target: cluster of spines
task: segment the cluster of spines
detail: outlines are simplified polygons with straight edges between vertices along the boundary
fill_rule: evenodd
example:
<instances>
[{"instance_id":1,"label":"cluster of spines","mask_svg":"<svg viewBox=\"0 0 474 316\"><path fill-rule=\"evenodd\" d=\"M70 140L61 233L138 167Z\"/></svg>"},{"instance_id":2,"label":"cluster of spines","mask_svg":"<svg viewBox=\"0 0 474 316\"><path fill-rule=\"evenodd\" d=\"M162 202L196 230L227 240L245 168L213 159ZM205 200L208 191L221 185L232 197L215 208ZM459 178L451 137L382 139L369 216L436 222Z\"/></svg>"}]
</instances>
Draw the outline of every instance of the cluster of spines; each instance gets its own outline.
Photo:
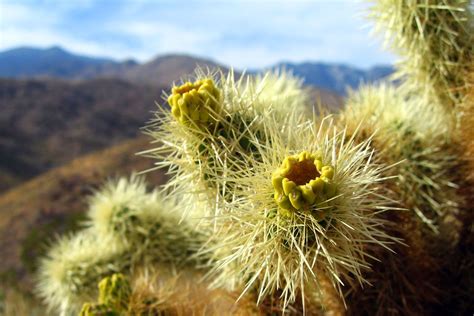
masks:
<instances>
[{"instance_id":1,"label":"cluster of spines","mask_svg":"<svg viewBox=\"0 0 474 316\"><path fill-rule=\"evenodd\" d=\"M472 78L468 74L472 69L473 47L472 14L469 7L469 1L412 1L380 0L372 8L372 15L392 46L404 58L398 64L396 78L401 80L400 86L395 88L381 86L377 88L366 87L349 97L348 107L343 111L342 124L348 125L350 130L367 135L375 132L373 143L379 159L389 163L400 161L393 169L395 177L390 187L392 197L410 212L387 212L383 216L394 224L389 229L390 233L403 239L406 247L395 247L397 255L393 256L387 255L383 263L374 262L374 271L366 275L374 287L364 291L354 291L349 298L349 313L354 314L418 314L426 312L442 300L449 301L452 291L442 287L451 286L454 275L446 276L443 272L457 265L446 261L446 255L456 258L456 250L463 242L459 215L465 212L466 175L460 151L460 141L464 136L457 129L465 119L467 93L472 85ZM368 251L376 258L381 257L376 247Z\"/></svg>"}]
</instances>

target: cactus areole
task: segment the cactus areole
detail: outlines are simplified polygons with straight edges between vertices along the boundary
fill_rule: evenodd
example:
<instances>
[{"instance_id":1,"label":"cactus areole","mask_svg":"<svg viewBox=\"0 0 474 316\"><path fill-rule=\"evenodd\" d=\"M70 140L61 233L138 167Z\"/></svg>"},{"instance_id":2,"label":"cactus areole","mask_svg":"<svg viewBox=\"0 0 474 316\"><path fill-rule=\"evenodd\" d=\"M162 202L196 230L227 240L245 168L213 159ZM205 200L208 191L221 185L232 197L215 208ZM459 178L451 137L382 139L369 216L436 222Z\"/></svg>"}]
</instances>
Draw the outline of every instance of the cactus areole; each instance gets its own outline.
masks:
<instances>
[{"instance_id":1,"label":"cactus areole","mask_svg":"<svg viewBox=\"0 0 474 316\"><path fill-rule=\"evenodd\" d=\"M291 217L294 212L311 212L316 218L323 219L325 215L323 210L318 210L318 205L335 196L336 192L336 187L332 181L334 176L334 168L329 165L324 165L320 154L314 154L304 151L298 154L286 157L283 161L282 165L272 174L272 183L275 191L274 198L279 207L279 214L284 216Z\"/></svg>"}]
</instances>

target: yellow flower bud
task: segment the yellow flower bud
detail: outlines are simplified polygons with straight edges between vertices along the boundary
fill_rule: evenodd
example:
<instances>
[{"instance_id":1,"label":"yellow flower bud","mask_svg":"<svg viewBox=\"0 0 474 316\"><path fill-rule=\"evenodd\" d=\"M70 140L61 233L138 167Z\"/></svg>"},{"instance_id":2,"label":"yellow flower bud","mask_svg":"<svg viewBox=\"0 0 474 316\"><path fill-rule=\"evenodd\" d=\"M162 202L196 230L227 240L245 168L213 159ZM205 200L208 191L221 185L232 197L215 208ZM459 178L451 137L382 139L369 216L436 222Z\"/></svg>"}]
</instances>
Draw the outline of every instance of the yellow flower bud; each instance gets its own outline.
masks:
<instances>
[{"instance_id":1,"label":"yellow flower bud","mask_svg":"<svg viewBox=\"0 0 474 316\"><path fill-rule=\"evenodd\" d=\"M334 176L334 167L323 164L320 153L312 154L305 151L297 155L289 156L284 159L280 168L273 173L272 178L272 184L275 190L274 198L279 208L279 214L286 216L296 211L301 212L309 211L313 210L312 214L319 219L324 217L324 212L317 210L317 205L322 202L331 198L335 195L337 189L335 185L331 182Z\"/></svg>"},{"instance_id":2,"label":"yellow flower bud","mask_svg":"<svg viewBox=\"0 0 474 316\"><path fill-rule=\"evenodd\" d=\"M176 86L172 88L172 93L168 98L168 102L171 107L171 112L175 119L182 124L193 122L199 125L208 123L211 117L210 112L219 110L220 91L216 88L213 80L208 78L208 79L199 80L193 83L187 82L180 86Z\"/></svg>"}]
</instances>

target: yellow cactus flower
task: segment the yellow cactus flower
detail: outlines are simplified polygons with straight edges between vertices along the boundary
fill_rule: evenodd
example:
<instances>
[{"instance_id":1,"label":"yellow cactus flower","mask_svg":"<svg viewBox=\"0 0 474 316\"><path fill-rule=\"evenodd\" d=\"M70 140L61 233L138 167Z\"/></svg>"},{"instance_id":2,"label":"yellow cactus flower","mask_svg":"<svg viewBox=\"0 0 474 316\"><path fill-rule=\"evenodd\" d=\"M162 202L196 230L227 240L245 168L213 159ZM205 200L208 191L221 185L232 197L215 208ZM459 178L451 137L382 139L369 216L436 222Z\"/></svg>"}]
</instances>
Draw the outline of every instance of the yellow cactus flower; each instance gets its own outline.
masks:
<instances>
[{"instance_id":1,"label":"yellow cactus flower","mask_svg":"<svg viewBox=\"0 0 474 316\"><path fill-rule=\"evenodd\" d=\"M199 125L207 123L209 121L211 112L216 112L219 106L220 92L211 78L206 78L193 82L195 83L187 82L180 86L176 86L172 88L172 93L168 98L168 102L171 107L171 112L175 119L181 123L193 122Z\"/></svg>"},{"instance_id":2,"label":"yellow cactus flower","mask_svg":"<svg viewBox=\"0 0 474 316\"><path fill-rule=\"evenodd\" d=\"M334 169L332 166L323 164L321 154L312 154L304 151L296 155L290 156L285 158L280 168L272 175L272 183L275 191L274 198L280 208L279 213L285 216L291 216L292 212L308 210L316 211L316 204L336 196L336 189L332 181L334 174ZM314 215L321 216L319 213Z\"/></svg>"}]
</instances>

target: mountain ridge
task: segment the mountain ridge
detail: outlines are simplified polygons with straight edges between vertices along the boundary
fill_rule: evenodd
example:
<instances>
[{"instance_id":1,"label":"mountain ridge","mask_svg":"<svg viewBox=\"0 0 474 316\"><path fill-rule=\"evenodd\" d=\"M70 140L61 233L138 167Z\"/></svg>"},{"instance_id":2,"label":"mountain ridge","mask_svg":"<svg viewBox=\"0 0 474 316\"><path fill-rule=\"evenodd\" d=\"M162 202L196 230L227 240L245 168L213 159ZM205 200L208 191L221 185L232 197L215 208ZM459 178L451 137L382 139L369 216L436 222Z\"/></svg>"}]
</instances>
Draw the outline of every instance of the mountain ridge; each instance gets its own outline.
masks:
<instances>
[{"instance_id":1,"label":"mountain ridge","mask_svg":"<svg viewBox=\"0 0 474 316\"><path fill-rule=\"evenodd\" d=\"M327 89L334 91L341 95L345 95L347 88L356 88L362 83L371 83L387 77L394 71L393 67L384 65L375 65L365 70L360 68L354 67L347 64L312 62L307 61L302 63L286 62L279 63L269 68L271 70L282 69L286 69L290 71L295 75L302 78L305 84Z\"/></svg>"},{"instance_id":2,"label":"mountain ridge","mask_svg":"<svg viewBox=\"0 0 474 316\"><path fill-rule=\"evenodd\" d=\"M111 59L99 57L100 58L79 55L69 52L57 46L46 49L42 49L27 47L23 47L0 52L0 77L7 78L24 78L53 77L65 79L88 79L104 77L119 78L136 84L163 85L177 80L197 67L227 70L229 67L207 58L183 54L171 54L159 55L144 63L139 63L133 60L118 61ZM361 82L369 83L383 79L393 72L392 66L377 65L365 70L345 64L316 62L309 61L298 63L285 61L263 69L250 71L251 73L284 68L292 72L303 79L306 84L330 90L344 96L347 88L357 88Z\"/></svg>"}]
</instances>

